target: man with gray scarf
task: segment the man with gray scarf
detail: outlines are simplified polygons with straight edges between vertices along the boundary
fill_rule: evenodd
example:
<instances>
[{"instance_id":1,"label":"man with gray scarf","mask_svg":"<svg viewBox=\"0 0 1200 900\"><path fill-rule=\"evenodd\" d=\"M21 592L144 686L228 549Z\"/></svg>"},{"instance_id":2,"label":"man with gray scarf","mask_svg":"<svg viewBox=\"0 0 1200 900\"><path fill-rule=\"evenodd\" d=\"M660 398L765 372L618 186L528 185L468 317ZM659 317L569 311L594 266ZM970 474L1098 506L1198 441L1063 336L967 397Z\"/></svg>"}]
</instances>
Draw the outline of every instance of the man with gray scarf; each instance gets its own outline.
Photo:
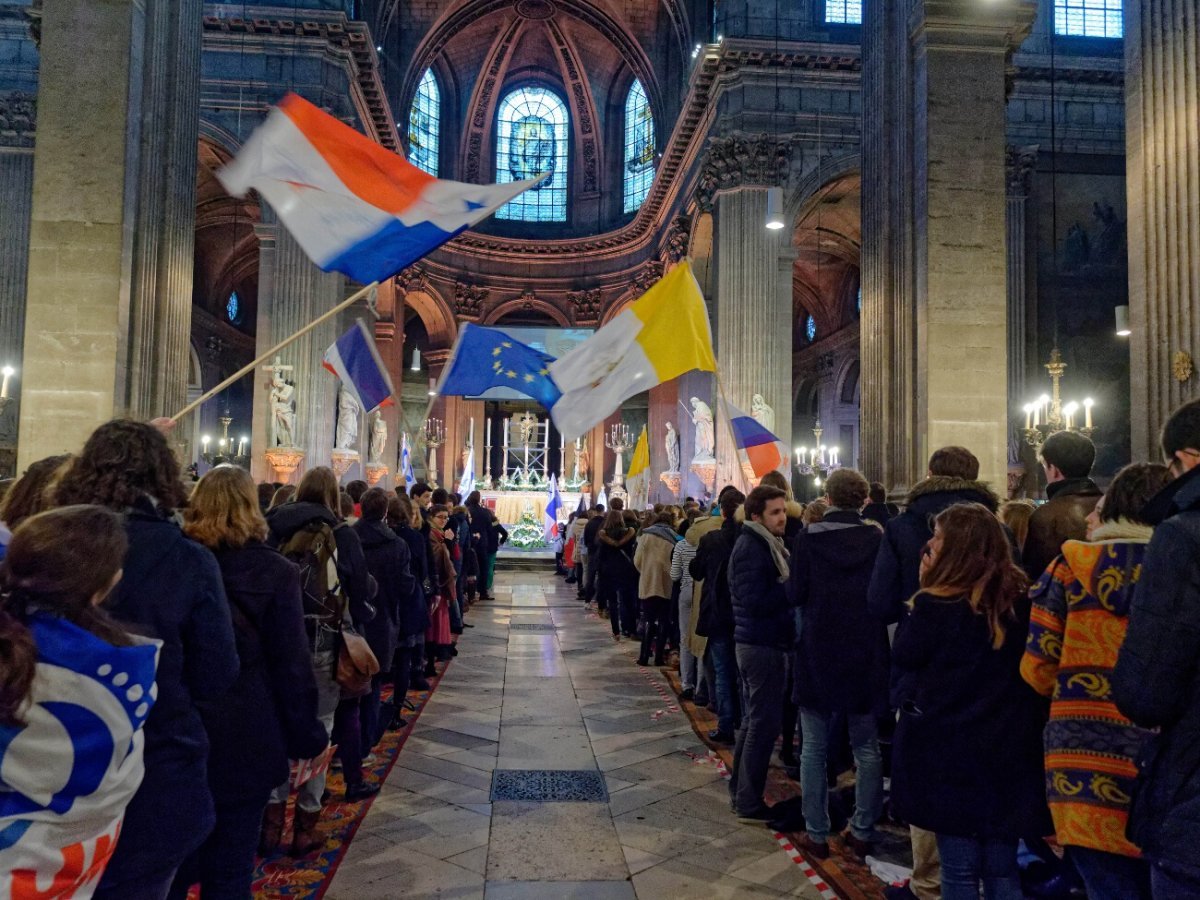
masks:
<instances>
[{"instance_id":1,"label":"man with gray scarf","mask_svg":"<svg viewBox=\"0 0 1200 900\"><path fill-rule=\"evenodd\" d=\"M728 565L728 580L734 617L736 656L742 682L743 709L742 726L737 735L730 788L733 809L741 821L765 821L772 816L763 796L771 757L781 730L786 655L792 650L795 634L793 607L786 588L789 576L788 555L783 539L787 522L786 493L774 487L760 486L749 493L744 506L745 525L735 544Z\"/></svg>"}]
</instances>

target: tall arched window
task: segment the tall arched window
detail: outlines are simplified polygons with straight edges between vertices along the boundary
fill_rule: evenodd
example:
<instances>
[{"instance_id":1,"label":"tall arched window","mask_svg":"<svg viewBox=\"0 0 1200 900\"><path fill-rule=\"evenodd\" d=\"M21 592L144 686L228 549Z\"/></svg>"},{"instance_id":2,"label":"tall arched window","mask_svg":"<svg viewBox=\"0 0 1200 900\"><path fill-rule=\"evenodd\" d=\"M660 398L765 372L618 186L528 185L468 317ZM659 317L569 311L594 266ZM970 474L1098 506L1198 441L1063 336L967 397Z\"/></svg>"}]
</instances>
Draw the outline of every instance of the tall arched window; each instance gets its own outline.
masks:
<instances>
[{"instance_id":1,"label":"tall arched window","mask_svg":"<svg viewBox=\"0 0 1200 900\"><path fill-rule=\"evenodd\" d=\"M817 326L814 318L811 314L807 316L805 323L805 334L808 341L811 342L815 341L817 336Z\"/></svg>"},{"instance_id":2,"label":"tall arched window","mask_svg":"<svg viewBox=\"0 0 1200 900\"><path fill-rule=\"evenodd\" d=\"M436 78L431 69L427 69L420 82L410 111L408 139L409 143L408 161L424 171L436 177L439 173L440 93Z\"/></svg>"},{"instance_id":3,"label":"tall arched window","mask_svg":"<svg viewBox=\"0 0 1200 900\"><path fill-rule=\"evenodd\" d=\"M1123 37L1122 0L1054 0L1055 15L1054 26L1055 34L1104 38L1119 38Z\"/></svg>"},{"instance_id":4,"label":"tall arched window","mask_svg":"<svg viewBox=\"0 0 1200 900\"><path fill-rule=\"evenodd\" d=\"M653 115L644 86L636 79L631 86L627 96L625 107L624 166L623 175L624 197L624 213L632 213L639 209L649 192L654 176L654 165L656 152Z\"/></svg>"},{"instance_id":5,"label":"tall arched window","mask_svg":"<svg viewBox=\"0 0 1200 900\"><path fill-rule=\"evenodd\" d=\"M527 86L512 90L499 102L496 139L496 182L505 183L529 179L548 172L548 178L500 208L496 218L521 221L550 222L567 221L567 190L569 170L568 147L569 115L565 104L557 94L543 87Z\"/></svg>"}]
</instances>

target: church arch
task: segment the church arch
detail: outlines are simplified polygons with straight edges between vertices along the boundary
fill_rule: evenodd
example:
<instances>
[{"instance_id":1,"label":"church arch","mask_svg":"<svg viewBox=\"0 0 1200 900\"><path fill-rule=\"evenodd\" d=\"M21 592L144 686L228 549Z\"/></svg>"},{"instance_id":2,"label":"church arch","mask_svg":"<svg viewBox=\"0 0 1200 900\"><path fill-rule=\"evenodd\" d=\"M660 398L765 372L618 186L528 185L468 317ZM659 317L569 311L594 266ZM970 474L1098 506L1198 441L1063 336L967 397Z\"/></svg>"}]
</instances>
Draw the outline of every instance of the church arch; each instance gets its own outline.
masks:
<instances>
[{"instance_id":1,"label":"church arch","mask_svg":"<svg viewBox=\"0 0 1200 900\"><path fill-rule=\"evenodd\" d=\"M419 289L410 291L405 295L404 302L406 307L416 313L421 320L429 337L430 349L449 349L453 344L457 331L457 325L449 306L431 286L424 285Z\"/></svg>"},{"instance_id":2,"label":"church arch","mask_svg":"<svg viewBox=\"0 0 1200 900\"><path fill-rule=\"evenodd\" d=\"M500 304L490 311L481 324L493 325L498 324L507 316L515 314L535 314L547 318L555 325L566 328L572 327L568 317L552 303L533 297L517 297Z\"/></svg>"}]
</instances>

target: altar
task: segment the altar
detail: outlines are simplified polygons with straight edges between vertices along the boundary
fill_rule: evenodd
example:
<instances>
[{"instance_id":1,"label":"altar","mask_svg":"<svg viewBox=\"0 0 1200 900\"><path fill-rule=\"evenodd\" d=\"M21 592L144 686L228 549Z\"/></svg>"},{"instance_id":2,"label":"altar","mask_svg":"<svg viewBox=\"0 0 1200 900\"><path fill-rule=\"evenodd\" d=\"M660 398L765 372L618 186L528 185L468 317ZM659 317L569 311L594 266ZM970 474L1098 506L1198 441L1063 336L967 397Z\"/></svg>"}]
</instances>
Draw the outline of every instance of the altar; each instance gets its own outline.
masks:
<instances>
[{"instance_id":1,"label":"altar","mask_svg":"<svg viewBox=\"0 0 1200 900\"><path fill-rule=\"evenodd\" d=\"M540 491L482 491L481 495L484 505L494 512L499 522L507 527L517 524L527 504L531 505L534 514L539 523L543 520L545 509L550 499L546 490ZM568 515L578 507L581 494L577 492L569 492L561 491L560 495L562 504L559 518L560 522L565 522Z\"/></svg>"}]
</instances>

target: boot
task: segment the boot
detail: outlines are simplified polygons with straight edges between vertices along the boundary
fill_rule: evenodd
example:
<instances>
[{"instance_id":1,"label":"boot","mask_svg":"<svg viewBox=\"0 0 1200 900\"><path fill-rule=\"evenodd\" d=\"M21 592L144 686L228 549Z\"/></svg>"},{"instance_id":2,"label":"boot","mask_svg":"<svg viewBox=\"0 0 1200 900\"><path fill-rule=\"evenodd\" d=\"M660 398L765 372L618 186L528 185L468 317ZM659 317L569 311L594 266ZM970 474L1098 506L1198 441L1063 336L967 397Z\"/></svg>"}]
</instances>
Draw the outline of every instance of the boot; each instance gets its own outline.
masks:
<instances>
[{"instance_id":1,"label":"boot","mask_svg":"<svg viewBox=\"0 0 1200 900\"><path fill-rule=\"evenodd\" d=\"M297 808L295 813L294 826L294 833L290 855L294 858L305 857L324 846L324 839L317 831L317 826L320 816L320 810L308 812Z\"/></svg>"},{"instance_id":2,"label":"boot","mask_svg":"<svg viewBox=\"0 0 1200 900\"><path fill-rule=\"evenodd\" d=\"M260 856L267 856L276 852L279 848L283 837L286 803L269 803L266 807L261 825L260 838L258 852Z\"/></svg>"}]
</instances>

